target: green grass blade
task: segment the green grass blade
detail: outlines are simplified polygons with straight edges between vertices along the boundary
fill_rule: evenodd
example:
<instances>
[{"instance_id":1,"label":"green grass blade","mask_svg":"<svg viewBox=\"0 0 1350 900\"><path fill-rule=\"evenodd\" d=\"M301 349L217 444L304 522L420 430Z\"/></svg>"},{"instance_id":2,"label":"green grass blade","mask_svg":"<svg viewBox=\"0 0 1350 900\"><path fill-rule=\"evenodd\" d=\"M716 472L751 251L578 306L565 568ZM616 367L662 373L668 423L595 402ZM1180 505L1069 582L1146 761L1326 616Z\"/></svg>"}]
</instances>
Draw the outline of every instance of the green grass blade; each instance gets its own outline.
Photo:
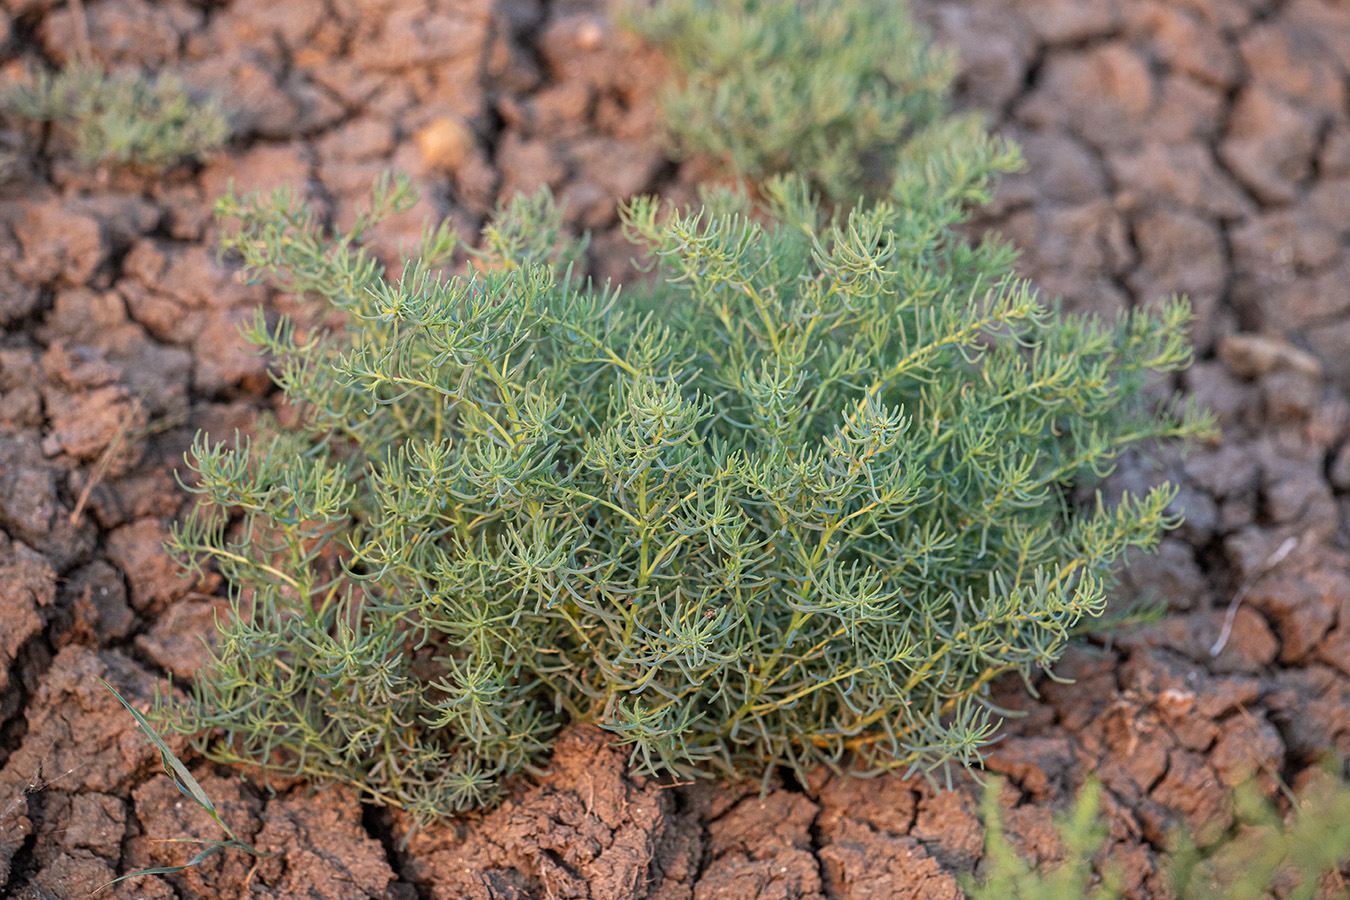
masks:
<instances>
[{"instance_id":1,"label":"green grass blade","mask_svg":"<svg viewBox=\"0 0 1350 900\"><path fill-rule=\"evenodd\" d=\"M225 848L227 842L206 842L212 844L185 864L177 866L166 866L143 869L120 876L100 886L95 892L100 891L112 885L122 881L143 876L151 875L174 874L199 864Z\"/></svg>"},{"instance_id":2,"label":"green grass blade","mask_svg":"<svg viewBox=\"0 0 1350 900\"><path fill-rule=\"evenodd\" d=\"M132 714L140 728L159 751L166 771L174 778L179 791L206 811L224 829L231 839L237 840L236 836L229 827L219 816L214 805L202 787L140 712L132 707L108 682L99 679Z\"/></svg>"},{"instance_id":3,"label":"green grass blade","mask_svg":"<svg viewBox=\"0 0 1350 900\"><path fill-rule=\"evenodd\" d=\"M104 685L133 716L141 729L159 751L166 772L172 776L179 791L207 812L226 833L230 839L225 841L171 838L166 841L206 845L204 849L185 864L178 866L157 867L139 870L119 877L101 886L97 891L127 879L149 875L172 874L197 865L219 852L228 849L240 850L259 858L265 858L275 854L260 851L248 844L239 840L232 830L220 817L214 804L199 783L142 714L128 703L106 680L100 679Z\"/></svg>"}]
</instances>

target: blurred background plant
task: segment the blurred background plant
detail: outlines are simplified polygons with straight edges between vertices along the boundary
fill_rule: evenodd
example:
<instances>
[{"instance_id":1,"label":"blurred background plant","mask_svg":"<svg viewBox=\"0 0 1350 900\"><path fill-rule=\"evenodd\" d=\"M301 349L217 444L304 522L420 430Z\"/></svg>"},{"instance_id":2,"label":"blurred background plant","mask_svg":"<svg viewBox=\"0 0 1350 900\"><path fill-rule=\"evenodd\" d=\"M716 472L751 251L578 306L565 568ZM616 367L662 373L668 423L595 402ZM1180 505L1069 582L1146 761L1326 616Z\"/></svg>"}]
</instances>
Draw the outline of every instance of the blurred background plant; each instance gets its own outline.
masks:
<instances>
[{"instance_id":1,"label":"blurred background plant","mask_svg":"<svg viewBox=\"0 0 1350 900\"><path fill-rule=\"evenodd\" d=\"M107 73L100 66L76 62L54 73L34 69L26 80L10 86L0 94L0 113L14 123L31 122L51 125L58 140L69 143L80 161L87 166L127 167L150 173L159 173L186 160L202 159L225 144L231 135L229 121L219 102L211 98L195 99L182 80L169 72L153 76L137 71Z\"/></svg>"},{"instance_id":2,"label":"blurred background plant","mask_svg":"<svg viewBox=\"0 0 1350 900\"><path fill-rule=\"evenodd\" d=\"M676 155L704 154L723 166L737 181L754 186L773 174L798 173L830 202L847 206L886 195L896 166L914 143L944 142L950 133L980 129L978 115L951 115L946 99L957 70L951 53L933 44L910 15L907 2L892 0L630 0L622 6L624 21L667 54L677 74L664 96L665 127Z\"/></svg>"},{"instance_id":3,"label":"blurred background plant","mask_svg":"<svg viewBox=\"0 0 1350 900\"><path fill-rule=\"evenodd\" d=\"M1172 830L1165 874L1176 900L1347 900L1350 896L1343 873L1350 860L1350 786L1331 765L1304 785L1298 796L1283 786L1283 813L1263 795L1254 779L1235 788L1236 825L1226 837L1200 852L1182 827ZM1099 816L1102 787L1095 779L1085 785L1072 809L1059 819L1058 835L1063 858L1036 870L1018 855L1005 830L999 799L1005 782L993 777L986 784L981 813L986 827L985 863L980 879L968 878L965 885L969 900L1114 900L1122 896L1119 880L1103 851L1108 831Z\"/></svg>"}]
</instances>

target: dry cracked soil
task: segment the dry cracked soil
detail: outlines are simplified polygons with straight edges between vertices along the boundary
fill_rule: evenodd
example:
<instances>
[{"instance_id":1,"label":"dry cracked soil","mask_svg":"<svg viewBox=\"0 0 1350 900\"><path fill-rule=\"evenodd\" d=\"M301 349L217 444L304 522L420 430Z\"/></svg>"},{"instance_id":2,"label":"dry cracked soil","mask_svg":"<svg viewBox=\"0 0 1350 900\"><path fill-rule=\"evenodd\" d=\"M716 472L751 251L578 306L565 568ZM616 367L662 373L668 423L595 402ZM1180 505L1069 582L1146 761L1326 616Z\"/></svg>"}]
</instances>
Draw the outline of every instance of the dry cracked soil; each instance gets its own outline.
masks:
<instances>
[{"instance_id":1,"label":"dry cracked soil","mask_svg":"<svg viewBox=\"0 0 1350 900\"><path fill-rule=\"evenodd\" d=\"M498 199L545 184L568 202L570 225L595 232L588 262L595 275L623 277L629 261L615 227L615 200L645 191L691 200L707 166L669 161L660 145L655 101L666 74L661 58L615 29L597 0L83 0L0 0L0 82L72 54L85 16L92 56L109 65L169 69L224 96L237 131L230 149L206 165L155 179L83 169L42 132L17 135L29 149L0 191L0 893L17 898L79 898L121 872L184 861L189 851L163 837L219 838L210 820L178 795L155 753L98 678L143 706L166 675L190 679L211 634L217 584L182 580L160 544L186 502L171 473L197 428L224 435L271 402L262 361L240 350L236 328L260 301L284 309L293 299L242 286L216 260L211 204L231 180L242 190L290 183L340 218L384 168L410 171L423 190L419 206L378 233L388 247L434 215L472 236ZM1324 751L1350 758L1350 107L1350 5L1324 0L921 0L916 12L961 55L960 99L1025 147L1029 170L1007 180L971 231L1000 230L1022 248L1021 269L1071 308L1114 314L1183 291L1196 303L1198 362L1178 383L1217 412L1223 438L1186 455L1127 461L1109 482L1113 491L1175 479L1187 524L1126 573L1129 590L1157 594L1170 611L1159 625L1091 641L1069 655L1032 698L1019 683L1000 685L998 701L1020 711L987 763L1011 782L1004 806L1014 844L1036 862L1061 854L1050 822L1091 772L1103 779L1110 837L1097 862L1118 861L1132 898L1167 897L1159 868L1168 824L1183 821L1205 847L1233 825L1230 787L1253 774L1310 790ZM180 874L123 882L101 894L111 898L592 898L596 900L855 900L959 897L958 875L981 870L984 841L971 782L940 792L918 779L782 781L769 791L636 780L596 731L574 727L558 743L546 777L518 781L501 807L410 834L407 821L341 790L264 792L232 772L186 758L239 836L274 854L261 862L230 852ZM1222 653L1209 655L1236 592L1244 592Z\"/></svg>"}]
</instances>

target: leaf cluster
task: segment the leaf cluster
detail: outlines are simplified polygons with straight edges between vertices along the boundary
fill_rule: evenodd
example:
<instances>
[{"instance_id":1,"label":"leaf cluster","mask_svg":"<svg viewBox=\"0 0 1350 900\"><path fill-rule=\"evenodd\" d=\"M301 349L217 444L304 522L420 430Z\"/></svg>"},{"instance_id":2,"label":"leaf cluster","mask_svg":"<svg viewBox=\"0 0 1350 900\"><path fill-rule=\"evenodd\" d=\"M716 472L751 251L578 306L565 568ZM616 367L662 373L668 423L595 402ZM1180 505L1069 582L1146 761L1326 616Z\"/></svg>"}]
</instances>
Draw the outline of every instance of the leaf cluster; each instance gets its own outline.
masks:
<instances>
[{"instance_id":1,"label":"leaf cluster","mask_svg":"<svg viewBox=\"0 0 1350 900\"><path fill-rule=\"evenodd\" d=\"M1340 872L1350 859L1350 784L1327 773L1299 798L1290 794L1289 812L1282 816L1252 781L1239 785L1234 794L1238 824L1229 836L1201 854L1184 830L1173 831L1166 876L1178 900L1262 900L1274 896L1296 900L1349 896ZM1107 832L1099 817L1101 785L1093 780L1085 786L1072 810L1058 822L1063 859L1042 872L1032 869L1013 849L1002 821L998 799L1001 780L989 780L981 807L985 824L987 869L982 880L965 885L970 900L1113 900L1123 895L1119 874L1108 867L1095 876L1093 860L1103 848Z\"/></svg>"},{"instance_id":2,"label":"leaf cluster","mask_svg":"<svg viewBox=\"0 0 1350 900\"><path fill-rule=\"evenodd\" d=\"M952 54L933 46L901 1L888 0L663 0L655 4L628 2L625 16L632 27L666 53L678 75L663 97L665 126L676 153L705 155L724 165L738 180L757 184L773 174L798 173L832 202L846 204L885 195L895 163L909 153L908 143L930 141L932 130L971 125L971 117L950 117L945 100L956 72Z\"/></svg>"},{"instance_id":3,"label":"leaf cluster","mask_svg":"<svg viewBox=\"0 0 1350 900\"><path fill-rule=\"evenodd\" d=\"M230 122L216 99L195 100L182 80L169 72L152 77L138 71L107 73L98 66L74 63L57 72L35 71L26 82L13 85L0 98L0 110L11 118L51 124L73 141L77 154L85 164L127 166L152 172L163 171L188 158L201 158L223 145L230 138Z\"/></svg>"},{"instance_id":4,"label":"leaf cluster","mask_svg":"<svg viewBox=\"0 0 1350 900\"><path fill-rule=\"evenodd\" d=\"M642 198L624 210L626 226L660 266L654 294L640 302L579 279L551 197L517 198L485 232L470 273L446 276L456 239L434 228L391 276L359 242L371 222L412 202L406 180L383 180L351 233L329 234L289 192L221 200L218 212L235 223L224 242L252 275L320 298L345 315L346 329L325 331L258 315L246 337L274 360L274 379L298 409L291 423L229 446L200 437L188 460L200 505L173 536L172 548L192 565L214 564L233 590L220 648L187 705L160 713L216 759L322 780L340 780L425 818L488 802L503 777L530 766L565 720L594 722L629 747L641 770L767 778L780 765L872 772L974 763L998 719L984 697L994 676L1050 667L1080 620L1101 611L1113 565L1129 548L1148 548L1170 524L1171 488L1079 508L1069 489L1103 476L1127 446L1199 432L1208 423L1192 409L1159 415L1140 393L1146 376L1186 365L1188 308L1179 301L1111 323L1051 312L1010 271L1012 252L994 240L972 248L952 231L1008 158L999 144L970 137L898 169L891 200L829 216L802 178L770 179L762 206L725 194L711 211L664 210Z\"/></svg>"}]
</instances>

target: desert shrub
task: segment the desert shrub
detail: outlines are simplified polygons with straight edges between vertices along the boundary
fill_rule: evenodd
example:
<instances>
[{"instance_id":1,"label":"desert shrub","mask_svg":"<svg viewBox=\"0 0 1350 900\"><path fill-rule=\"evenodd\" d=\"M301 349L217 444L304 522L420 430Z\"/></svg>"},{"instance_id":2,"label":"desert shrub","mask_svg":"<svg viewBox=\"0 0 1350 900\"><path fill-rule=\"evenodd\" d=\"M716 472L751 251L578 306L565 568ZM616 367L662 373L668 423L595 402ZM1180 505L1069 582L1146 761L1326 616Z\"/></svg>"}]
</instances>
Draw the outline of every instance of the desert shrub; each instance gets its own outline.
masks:
<instances>
[{"instance_id":1,"label":"desert shrub","mask_svg":"<svg viewBox=\"0 0 1350 900\"><path fill-rule=\"evenodd\" d=\"M1201 854L1183 829L1174 830L1165 875L1177 900L1262 900L1275 896L1290 900L1348 896L1339 872L1350 860L1350 784L1329 774L1299 798L1290 795L1290 811L1282 817L1252 781L1239 785L1235 792L1236 828L1225 838ZM970 900L1114 900L1122 895L1119 877L1108 865L1102 876L1095 876L1093 858L1102 850L1107 832L1098 816L1101 786L1094 781L1085 786L1072 810L1059 821L1063 859L1042 871L1034 870L1011 848L997 804L1001 781L989 780L981 807L986 829L986 870L980 882L970 878L965 886Z\"/></svg>"},{"instance_id":2,"label":"desert shrub","mask_svg":"<svg viewBox=\"0 0 1350 900\"><path fill-rule=\"evenodd\" d=\"M215 563L233 592L220 646L188 705L160 712L213 758L309 778L340 780L427 817L487 802L502 777L529 766L564 721L593 722L629 747L639 770L766 778L780 765L868 772L973 763L998 724L984 698L993 677L1050 667L1082 617L1099 612L1113 566L1129 548L1148 548L1170 524L1171 489L1078 505L1069 488L1090 486L1125 448L1206 428L1194 410L1162 414L1141 393L1148 377L1186 365L1188 306L1178 301L1110 323L1052 312L1010 271L1012 252L997 240L970 247L953 230L1011 159L1004 145L973 133L900 164L891 199L828 218L802 178L770 178L756 211L742 195L714 197L716 211L662 212L653 198L631 202L623 221L660 265L653 296L638 300L580 279L550 198L516 199L486 231L470 275L444 275L456 242L445 229L431 231L393 276L359 243L371 222L412 202L406 181L383 182L351 233L330 234L287 192L221 200L218 212L234 223L224 242L251 274L344 312L347 329L328 332L258 315L246 337L274 359L273 376L297 412L246 442L196 441L187 482L201 499L171 544L192 565Z\"/></svg>"},{"instance_id":3,"label":"desert shrub","mask_svg":"<svg viewBox=\"0 0 1350 900\"><path fill-rule=\"evenodd\" d=\"M85 164L135 167L153 172L167 169L186 159L200 157L222 146L229 139L229 123L219 103L212 99L194 100L182 80L168 72L152 77L140 72L107 73L97 66L74 64L53 74L43 71L34 72L27 82L13 85L0 96L0 109L10 118L49 123L73 142L76 153Z\"/></svg>"},{"instance_id":4,"label":"desert shrub","mask_svg":"<svg viewBox=\"0 0 1350 900\"><path fill-rule=\"evenodd\" d=\"M891 184L891 172L910 142L931 140L929 131L972 126L971 117L950 118L945 99L956 72L951 54L933 45L910 16L907 3L884 0L633 0L626 7L630 24L667 54L677 74L663 98L665 128L678 155L705 154L723 164L737 179L758 183L772 174L799 173L833 202L849 204L884 194Z\"/></svg>"}]
</instances>

